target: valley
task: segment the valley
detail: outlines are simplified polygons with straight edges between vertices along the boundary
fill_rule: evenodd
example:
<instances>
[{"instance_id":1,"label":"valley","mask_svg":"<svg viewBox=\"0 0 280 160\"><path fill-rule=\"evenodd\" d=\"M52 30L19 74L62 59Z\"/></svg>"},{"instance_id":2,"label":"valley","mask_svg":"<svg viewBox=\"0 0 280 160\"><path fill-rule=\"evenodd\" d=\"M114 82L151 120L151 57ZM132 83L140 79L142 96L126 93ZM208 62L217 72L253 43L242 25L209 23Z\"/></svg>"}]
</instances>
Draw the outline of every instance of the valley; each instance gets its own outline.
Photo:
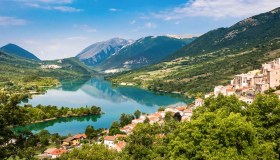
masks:
<instances>
[{"instance_id":1,"label":"valley","mask_svg":"<svg viewBox=\"0 0 280 160\"><path fill-rule=\"evenodd\" d=\"M153 159L161 160L172 159L280 159L280 94L279 90L280 46L280 8L259 5L267 8L252 14L256 7L249 9L250 13L239 17L215 11L199 20L200 14L204 14L210 8L202 10L204 2L195 0L187 3L173 4L176 8L151 12L154 8L148 7L149 14L138 13L128 19L120 15L129 16L125 9L117 8L106 8L107 12L97 21L93 21L101 15L88 15L90 11L101 11L102 7L91 9L77 9L100 2L57 1L46 0L29 3L22 1L0 2L0 4L12 4L23 3L20 9L23 16L29 12L40 12L39 16L49 13L58 25L48 22L48 28L40 35L48 40L38 42L29 38L18 40L14 39L18 44L8 42L9 37L0 42L5 44L0 49L0 159L76 159L101 160L112 159L116 160ZM0 32L20 27L25 31L33 30L35 35L37 23L30 20L36 19L35 13L27 20L11 17L0 16ZM162 34L173 31L171 25L185 29L174 33L194 32L196 34ZM217 26L222 26L231 22L229 27L213 29ZM71 15L67 22L61 15ZM80 20L79 23L66 24L73 20ZM199 34L206 25L207 33ZM249 6L254 3L246 3L242 1L243 6ZM228 2L217 2L216 4L228 5ZM23 48L24 46L38 53L34 53ZM199 7L198 11L188 7ZM57 12L61 12L58 17L53 16ZM55 53L58 58L50 59ZM110 32L121 31L116 34L106 33ZM211 1L211 9L216 7ZM15 34L21 31L14 29ZM64 35L63 30L70 32ZM10 9L4 13L12 13ZM79 4L74 9L73 4ZM88 24L83 22L88 18ZM111 20L106 25L102 23ZM199 26L194 25L199 22ZM188 21L184 22L185 17Z\"/></svg>"}]
</instances>

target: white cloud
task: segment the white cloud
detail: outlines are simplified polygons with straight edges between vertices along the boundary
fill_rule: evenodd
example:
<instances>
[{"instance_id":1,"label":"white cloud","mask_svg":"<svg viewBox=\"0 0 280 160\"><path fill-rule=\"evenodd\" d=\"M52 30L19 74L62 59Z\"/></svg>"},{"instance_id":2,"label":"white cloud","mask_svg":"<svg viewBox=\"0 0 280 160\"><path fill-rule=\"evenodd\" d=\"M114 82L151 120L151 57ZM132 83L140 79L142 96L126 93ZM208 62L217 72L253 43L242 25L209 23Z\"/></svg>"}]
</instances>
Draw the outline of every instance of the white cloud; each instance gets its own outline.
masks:
<instances>
[{"instance_id":1,"label":"white cloud","mask_svg":"<svg viewBox=\"0 0 280 160\"><path fill-rule=\"evenodd\" d=\"M26 3L38 3L53 4L69 4L73 3L73 0L14 0L14 1Z\"/></svg>"},{"instance_id":2,"label":"white cloud","mask_svg":"<svg viewBox=\"0 0 280 160\"><path fill-rule=\"evenodd\" d=\"M84 24L81 24L77 25L72 26L77 29L85 31L91 33L97 32L97 30L96 29L89 26L89 25Z\"/></svg>"},{"instance_id":3,"label":"white cloud","mask_svg":"<svg viewBox=\"0 0 280 160\"><path fill-rule=\"evenodd\" d=\"M26 25L27 23L27 21L23 19L20 19L13 17L0 16L0 26L17 26Z\"/></svg>"},{"instance_id":4,"label":"white cloud","mask_svg":"<svg viewBox=\"0 0 280 160\"><path fill-rule=\"evenodd\" d=\"M57 6L52 8L55 10L57 10L63 12L79 12L83 11L83 10L72 7L64 6Z\"/></svg>"},{"instance_id":5,"label":"white cloud","mask_svg":"<svg viewBox=\"0 0 280 160\"><path fill-rule=\"evenodd\" d=\"M72 0L18 0L16 1L24 3L24 5L34 8L40 9L51 10L55 10L63 12L80 12L84 10L68 6L65 6L65 4L70 4L74 1Z\"/></svg>"},{"instance_id":6,"label":"white cloud","mask_svg":"<svg viewBox=\"0 0 280 160\"><path fill-rule=\"evenodd\" d=\"M145 27L148 28L157 28L157 25L151 22L149 22L145 24Z\"/></svg>"},{"instance_id":7,"label":"white cloud","mask_svg":"<svg viewBox=\"0 0 280 160\"><path fill-rule=\"evenodd\" d=\"M116 12L120 10L115 8L114 8L110 8L109 11L114 12Z\"/></svg>"},{"instance_id":8,"label":"white cloud","mask_svg":"<svg viewBox=\"0 0 280 160\"><path fill-rule=\"evenodd\" d=\"M211 17L216 19L232 17L243 17L252 16L261 13L269 11L275 8L280 6L280 1L278 0L190 0L192 1L186 3L179 7L174 8L169 10L165 10L158 13L153 14L153 17L162 19L167 20L175 20L182 19L188 17L202 16L207 17Z\"/></svg>"}]
</instances>

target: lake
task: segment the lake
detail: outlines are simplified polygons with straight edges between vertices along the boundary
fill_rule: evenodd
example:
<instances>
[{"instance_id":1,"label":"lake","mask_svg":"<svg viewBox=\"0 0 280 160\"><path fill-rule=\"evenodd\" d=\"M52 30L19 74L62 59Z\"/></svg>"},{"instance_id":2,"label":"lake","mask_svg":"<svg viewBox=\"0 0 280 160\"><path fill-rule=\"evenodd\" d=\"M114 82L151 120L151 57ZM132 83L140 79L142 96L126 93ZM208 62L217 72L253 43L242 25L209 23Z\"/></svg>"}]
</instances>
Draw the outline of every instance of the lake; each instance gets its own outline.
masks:
<instances>
[{"instance_id":1,"label":"lake","mask_svg":"<svg viewBox=\"0 0 280 160\"><path fill-rule=\"evenodd\" d=\"M93 78L89 80L81 80L69 82L63 82L60 87L48 90L46 94L42 95L36 95L26 103L35 106L39 104L46 105L55 105L61 107L71 107L75 108L95 105L100 107L105 114L98 117L96 116L77 117L67 118L62 118L50 121L18 127L21 129L28 129L35 133L36 133L43 129L47 130L51 133L58 133L61 135L84 133L85 129L89 124L97 128L109 128L112 122L119 119L120 115L123 113L128 113L132 114L137 110L147 113L155 113L160 106L181 105L193 102L193 99L186 99L177 95L155 93L135 87L113 87L111 83L101 78Z\"/></svg>"}]
</instances>

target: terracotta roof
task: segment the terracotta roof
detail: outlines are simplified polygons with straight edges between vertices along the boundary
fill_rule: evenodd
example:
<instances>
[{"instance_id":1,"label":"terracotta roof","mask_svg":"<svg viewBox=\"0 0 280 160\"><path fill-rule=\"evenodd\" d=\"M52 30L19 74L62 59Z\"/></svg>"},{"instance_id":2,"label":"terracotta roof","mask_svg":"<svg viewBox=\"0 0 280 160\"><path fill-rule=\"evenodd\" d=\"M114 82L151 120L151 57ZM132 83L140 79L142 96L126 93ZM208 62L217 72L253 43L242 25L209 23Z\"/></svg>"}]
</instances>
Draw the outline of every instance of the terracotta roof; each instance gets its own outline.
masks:
<instances>
[{"instance_id":1,"label":"terracotta roof","mask_svg":"<svg viewBox=\"0 0 280 160\"><path fill-rule=\"evenodd\" d=\"M234 92L234 90L232 89L226 89L227 92Z\"/></svg>"},{"instance_id":2,"label":"terracotta roof","mask_svg":"<svg viewBox=\"0 0 280 160\"><path fill-rule=\"evenodd\" d=\"M50 154L55 155L60 155L66 152L66 150L62 149L57 149L55 150Z\"/></svg>"},{"instance_id":3,"label":"terracotta roof","mask_svg":"<svg viewBox=\"0 0 280 160\"><path fill-rule=\"evenodd\" d=\"M182 111L186 109L186 107L184 106L179 107L175 108L180 111Z\"/></svg>"},{"instance_id":4,"label":"terracotta roof","mask_svg":"<svg viewBox=\"0 0 280 160\"><path fill-rule=\"evenodd\" d=\"M78 134L72 137L78 139L82 138L86 138L87 137L86 134Z\"/></svg>"},{"instance_id":5,"label":"terracotta roof","mask_svg":"<svg viewBox=\"0 0 280 160\"><path fill-rule=\"evenodd\" d=\"M50 154L55 150L58 148L49 148L43 152L46 153Z\"/></svg>"},{"instance_id":6,"label":"terracotta roof","mask_svg":"<svg viewBox=\"0 0 280 160\"><path fill-rule=\"evenodd\" d=\"M149 117L149 120L152 121L157 121L158 119L158 117Z\"/></svg>"},{"instance_id":7,"label":"terracotta roof","mask_svg":"<svg viewBox=\"0 0 280 160\"><path fill-rule=\"evenodd\" d=\"M45 151L43 152L45 153L53 155L60 155L64 153L65 152L67 151L63 149L51 148L50 148Z\"/></svg>"},{"instance_id":8,"label":"terracotta roof","mask_svg":"<svg viewBox=\"0 0 280 160\"><path fill-rule=\"evenodd\" d=\"M119 141L116 145L116 147L117 151L121 151L126 145L126 142L124 141Z\"/></svg>"},{"instance_id":9,"label":"terracotta roof","mask_svg":"<svg viewBox=\"0 0 280 160\"><path fill-rule=\"evenodd\" d=\"M68 137L62 141L66 142L69 142L75 139L74 137Z\"/></svg>"},{"instance_id":10,"label":"terracotta roof","mask_svg":"<svg viewBox=\"0 0 280 160\"><path fill-rule=\"evenodd\" d=\"M107 136L103 138L105 139L103 140L112 141L113 141L117 138L114 136Z\"/></svg>"},{"instance_id":11,"label":"terracotta roof","mask_svg":"<svg viewBox=\"0 0 280 160\"><path fill-rule=\"evenodd\" d=\"M127 135L118 134L114 136L108 136L104 137L104 140L111 141L113 141L117 139L118 138L123 137L127 137Z\"/></svg>"}]
</instances>

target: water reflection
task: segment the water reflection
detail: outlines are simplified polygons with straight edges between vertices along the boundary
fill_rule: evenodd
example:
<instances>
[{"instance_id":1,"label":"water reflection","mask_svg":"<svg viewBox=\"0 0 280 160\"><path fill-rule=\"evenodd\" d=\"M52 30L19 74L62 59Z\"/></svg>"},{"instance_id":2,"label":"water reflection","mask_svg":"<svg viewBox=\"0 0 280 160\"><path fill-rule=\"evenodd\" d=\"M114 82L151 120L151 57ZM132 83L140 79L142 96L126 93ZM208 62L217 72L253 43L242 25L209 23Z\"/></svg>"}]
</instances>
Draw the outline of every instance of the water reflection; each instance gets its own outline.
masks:
<instances>
[{"instance_id":1,"label":"water reflection","mask_svg":"<svg viewBox=\"0 0 280 160\"><path fill-rule=\"evenodd\" d=\"M89 80L79 80L68 82L63 82L61 87L48 90L46 94L37 96L29 100L28 104L36 105L40 104L45 105L55 105L61 107L82 107L95 105L101 107L105 115L103 115L97 120L92 121L90 120L80 118L76 119L71 118L62 120L56 120L48 122L44 122L40 125L34 124L23 127L33 131L34 132L44 129L48 130L52 133L58 133L62 135L73 134L83 132L87 125L92 125L96 128L109 128L112 122L119 119L119 118L122 113L133 114L137 109L146 113L154 113L161 106L167 106L176 104L180 104L180 105L192 102L192 99L186 99L177 95L158 94L145 90L133 87L113 87L111 83L101 78L93 78Z\"/></svg>"}]
</instances>

